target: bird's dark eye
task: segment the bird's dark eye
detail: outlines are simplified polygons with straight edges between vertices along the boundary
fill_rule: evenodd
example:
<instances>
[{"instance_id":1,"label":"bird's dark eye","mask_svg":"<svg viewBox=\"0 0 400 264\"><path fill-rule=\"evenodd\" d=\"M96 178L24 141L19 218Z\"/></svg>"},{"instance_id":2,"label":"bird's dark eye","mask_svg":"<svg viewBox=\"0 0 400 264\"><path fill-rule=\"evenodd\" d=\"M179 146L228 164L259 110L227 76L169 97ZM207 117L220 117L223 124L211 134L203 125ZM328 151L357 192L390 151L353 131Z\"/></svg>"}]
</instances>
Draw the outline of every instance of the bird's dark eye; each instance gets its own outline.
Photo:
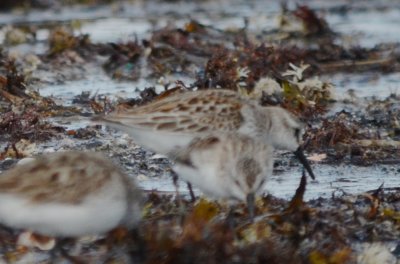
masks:
<instances>
[{"instance_id":1,"label":"bird's dark eye","mask_svg":"<svg viewBox=\"0 0 400 264\"><path fill-rule=\"evenodd\" d=\"M297 127L294 131L294 135L296 139L300 139L300 129L298 128Z\"/></svg>"}]
</instances>

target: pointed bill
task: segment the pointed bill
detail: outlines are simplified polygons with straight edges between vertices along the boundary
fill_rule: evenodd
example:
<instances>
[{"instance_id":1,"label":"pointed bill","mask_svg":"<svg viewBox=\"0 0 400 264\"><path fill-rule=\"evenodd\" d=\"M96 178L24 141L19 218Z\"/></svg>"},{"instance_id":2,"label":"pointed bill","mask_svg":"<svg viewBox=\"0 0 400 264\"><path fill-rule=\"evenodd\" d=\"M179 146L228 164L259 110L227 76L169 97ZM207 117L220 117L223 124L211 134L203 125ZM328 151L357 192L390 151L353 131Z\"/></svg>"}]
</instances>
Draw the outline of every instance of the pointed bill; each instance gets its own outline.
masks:
<instances>
[{"instance_id":1,"label":"pointed bill","mask_svg":"<svg viewBox=\"0 0 400 264\"><path fill-rule=\"evenodd\" d=\"M294 153L299 160L303 165L312 179L315 180L315 176L307 159L304 155L302 147L300 146Z\"/></svg>"}]
</instances>

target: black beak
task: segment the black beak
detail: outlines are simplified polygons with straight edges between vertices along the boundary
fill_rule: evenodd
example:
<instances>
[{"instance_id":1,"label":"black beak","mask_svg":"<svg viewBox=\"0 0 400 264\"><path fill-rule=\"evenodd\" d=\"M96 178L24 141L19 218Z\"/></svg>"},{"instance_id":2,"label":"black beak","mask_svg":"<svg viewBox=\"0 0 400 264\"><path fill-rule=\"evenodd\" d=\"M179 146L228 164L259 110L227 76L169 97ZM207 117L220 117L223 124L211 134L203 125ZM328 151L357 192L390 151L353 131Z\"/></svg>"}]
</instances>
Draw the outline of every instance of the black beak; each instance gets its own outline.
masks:
<instances>
[{"instance_id":1,"label":"black beak","mask_svg":"<svg viewBox=\"0 0 400 264\"><path fill-rule=\"evenodd\" d=\"M299 160L303 165L304 167L307 171L312 179L315 180L315 177L310 165L308 161L304 155L302 147L300 146L294 153Z\"/></svg>"},{"instance_id":2,"label":"black beak","mask_svg":"<svg viewBox=\"0 0 400 264\"><path fill-rule=\"evenodd\" d=\"M246 198L247 202L248 210L251 221L253 221L255 213L255 197L254 193L249 193Z\"/></svg>"}]
</instances>

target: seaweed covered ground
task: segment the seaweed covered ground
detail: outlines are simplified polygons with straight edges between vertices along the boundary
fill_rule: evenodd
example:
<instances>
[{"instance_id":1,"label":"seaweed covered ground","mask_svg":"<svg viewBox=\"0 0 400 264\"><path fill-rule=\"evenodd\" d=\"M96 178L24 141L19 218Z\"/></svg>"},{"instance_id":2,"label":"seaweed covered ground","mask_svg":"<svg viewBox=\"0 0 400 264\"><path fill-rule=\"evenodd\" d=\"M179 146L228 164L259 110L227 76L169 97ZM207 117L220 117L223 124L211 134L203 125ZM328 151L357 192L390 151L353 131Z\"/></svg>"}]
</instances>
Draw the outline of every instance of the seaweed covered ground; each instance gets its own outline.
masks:
<instances>
[{"instance_id":1,"label":"seaweed covered ground","mask_svg":"<svg viewBox=\"0 0 400 264\"><path fill-rule=\"evenodd\" d=\"M400 9L396 1L360 1L356 4L349 1L338 1L329 4L322 1L310 1L307 5L238 1L126 1L22 1L3 1L0 5L0 170L5 171L22 159L42 153L74 149L102 152L117 163L144 188L147 199L142 223L135 232L116 230L107 236L64 241L63 250L55 246L54 240L5 228L0 228L0 254L4 262L19 263L37 262L50 263L57 261L88 263L396 263L400 253L399 234L400 140L400 97L397 93L400 65L399 41L394 20ZM170 163L165 157L142 149L128 136L91 123L89 119L92 115L144 104L173 94L199 89L221 89L233 90L264 105L280 105L300 117L307 125L304 135L305 149L317 175L317 181L307 183L301 172L300 166L290 153L276 153L274 176L267 188L267 194L257 200L256 220L251 223L244 205L238 206L234 213L233 224L227 220L228 206L220 202L205 199L199 192L197 202L190 202L184 182L179 185L180 196L176 196L172 185Z\"/></svg>"}]
</instances>

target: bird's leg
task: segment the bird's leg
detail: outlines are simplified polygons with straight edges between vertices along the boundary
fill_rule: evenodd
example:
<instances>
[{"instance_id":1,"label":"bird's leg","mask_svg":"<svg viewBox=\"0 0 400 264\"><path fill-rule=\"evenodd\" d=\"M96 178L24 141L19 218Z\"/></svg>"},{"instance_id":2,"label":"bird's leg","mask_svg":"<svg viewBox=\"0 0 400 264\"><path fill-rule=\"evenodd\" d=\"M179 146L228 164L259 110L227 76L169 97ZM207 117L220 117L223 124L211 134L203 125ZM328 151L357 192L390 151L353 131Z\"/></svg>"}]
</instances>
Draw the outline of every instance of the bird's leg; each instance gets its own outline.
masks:
<instances>
[{"instance_id":1,"label":"bird's leg","mask_svg":"<svg viewBox=\"0 0 400 264\"><path fill-rule=\"evenodd\" d=\"M246 198L248 209L249 216L250 220L250 222L252 222L254 221L255 211L255 197L254 193L249 193Z\"/></svg>"},{"instance_id":2,"label":"bird's leg","mask_svg":"<svg viewBox=\"0 0 400 264\"><path fill-rule=\"evenodd\" d=\"M177 173L173 170L171 170L172 178L175 189L175 193L177 202L178 202L178 206L182 205L181 204L181 201L179 193L178 174L177 176Z\"/></svg>"},{"instance_id":3,"label":"bird's leg","mask_svg":"<svg viewBox=\"0 0 400 264\"><path fill-rule=\"evenodd\" d=\"M177 205L181 220L182 224L184 220L185 210L186 209L182 200L179 194L178 176L176 172L173 170L171 170L172 175L173 183L175 187L176 197Z\"/></svg>"},{"instance_id":4,"label":"bird's leg","mask_svg":"<svg viewBox=\"0 0 400 264\"><path fill-rule=\"evenodd\" d=\"M176 196L178 199L179 195L179 190L178 177L177 173L173 170L171 170L172 178L175 189Z\"/></svg>"},{"instance_id":5,"label":"bird's leg","mask_svg":"<svg viewBox=\"0 0 400 264\"><path fill-rule=\"evenodd\" d=\"M191 183L187 182L187 186L190 194L192 204L193 203L196 201L196 198L193 191Z\"/></svg>"},{"instance_id":6,"label":"bird's leg","mask_svg":"<svg viewBox=\"0 0 400 264\"><path fill-rule=\"evenodd\" d=\"M229 228L229 230L234 231L235 225L234 212L234 208L232 204L231 206L230 204L228 213L227 215L226 222Z\"/></svg>"}]
</instances>

